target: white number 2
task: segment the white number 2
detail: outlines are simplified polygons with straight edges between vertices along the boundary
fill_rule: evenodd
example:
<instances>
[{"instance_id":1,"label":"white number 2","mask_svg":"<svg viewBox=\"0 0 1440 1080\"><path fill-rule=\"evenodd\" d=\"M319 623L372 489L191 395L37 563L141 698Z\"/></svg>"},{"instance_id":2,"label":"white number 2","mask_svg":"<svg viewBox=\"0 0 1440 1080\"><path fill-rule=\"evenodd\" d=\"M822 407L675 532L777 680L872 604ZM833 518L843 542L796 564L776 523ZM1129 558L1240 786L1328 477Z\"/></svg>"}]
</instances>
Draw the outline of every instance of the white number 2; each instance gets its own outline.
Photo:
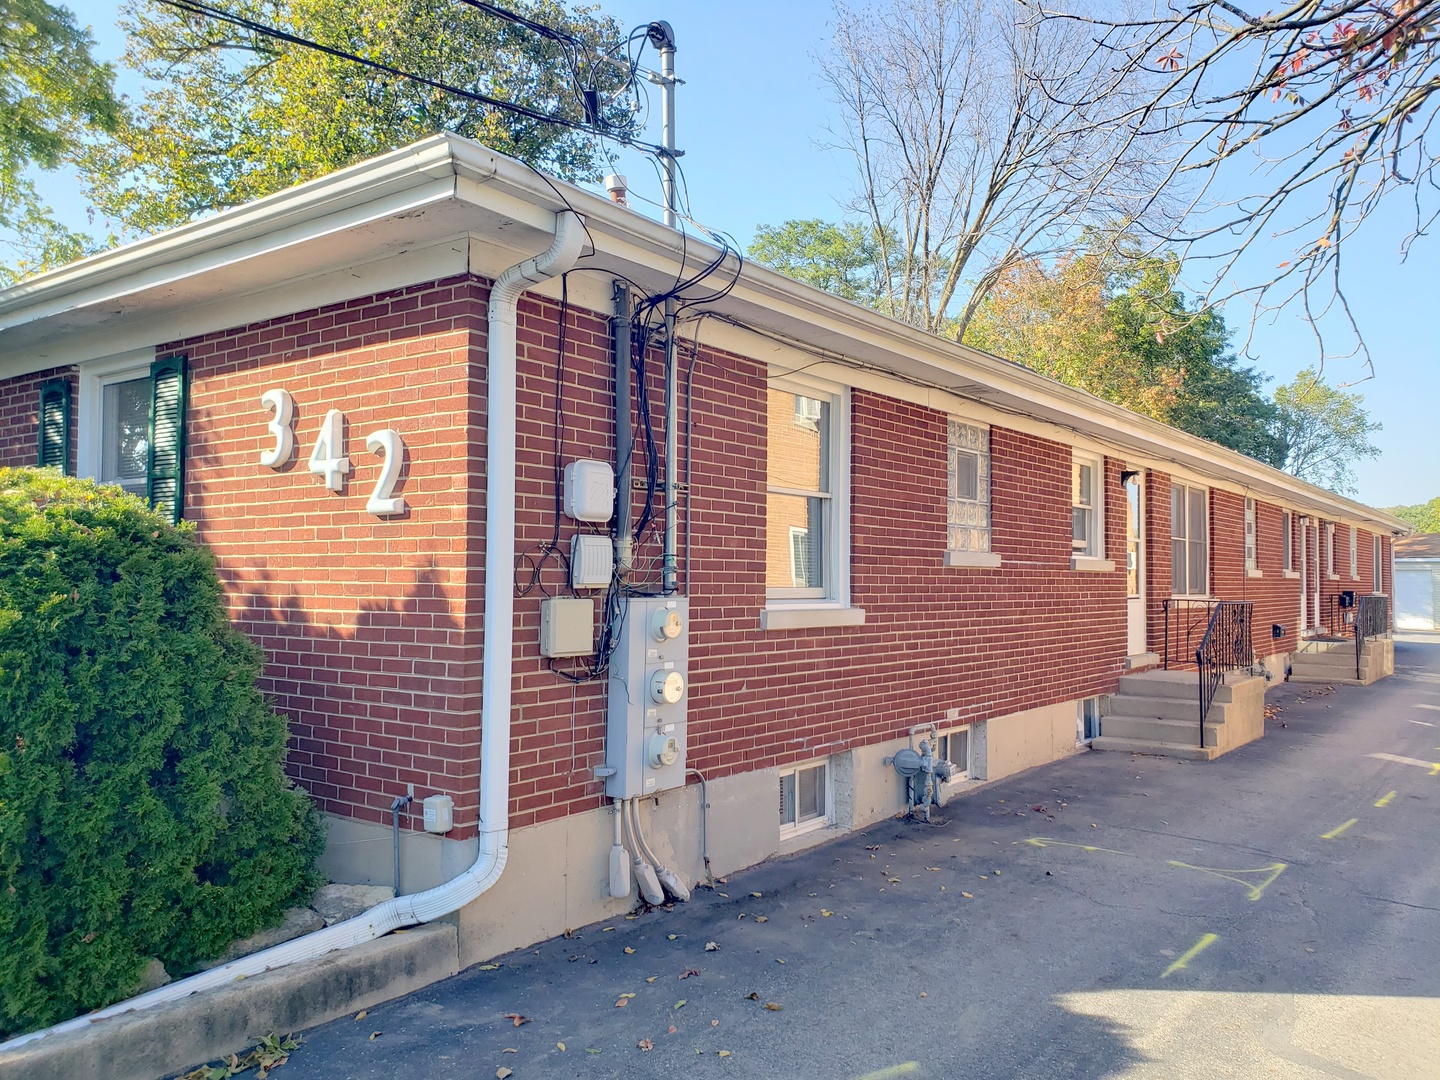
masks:
<instances>
[{"instance_id":1,"label":"white number 2","mask_svg":"<svg viewBox=\"0 0 1440 1080\"><path fill-rule=\"evenodd\" d=\"M345 441L344 436L345 417L340 410L332 409L326 414L309 459L310 473L325 477L325 485L328 490L336 492L343 491L346 477L351 470L350 460L344 454Z\"/></svg>"},{"instance_id":2,"label":"white number 2","mask_svg":"<svg viewBox=\"0 0 1440 1080\"><path fill-rule=\"evenodd\" d=\"M373 492L366 504L366 510L374 515L383 516L405 513L406 503L403 497L393 496L393 490L398 480L404 453L404 444L398 432L392 429L383 429L371 433L367 439L367 449L373 453L383 455L383 467Z\"/></svg>"},{"instance_id":3,"label":"white number 2","mask_svg":"<svg viewBox=\"0 0 1440 1080\"><path fill-rule=\"evenodd\" d=\"M273 448L260 452L260 462L263 466L278 469L289 463L294 451L294 434L292 426L294 413L294 402L288 391L280 388L272 388L261 396L262 405L274 412L274 418L268 422L268 429L275 442Z\"/></svg>"}]
</instances>

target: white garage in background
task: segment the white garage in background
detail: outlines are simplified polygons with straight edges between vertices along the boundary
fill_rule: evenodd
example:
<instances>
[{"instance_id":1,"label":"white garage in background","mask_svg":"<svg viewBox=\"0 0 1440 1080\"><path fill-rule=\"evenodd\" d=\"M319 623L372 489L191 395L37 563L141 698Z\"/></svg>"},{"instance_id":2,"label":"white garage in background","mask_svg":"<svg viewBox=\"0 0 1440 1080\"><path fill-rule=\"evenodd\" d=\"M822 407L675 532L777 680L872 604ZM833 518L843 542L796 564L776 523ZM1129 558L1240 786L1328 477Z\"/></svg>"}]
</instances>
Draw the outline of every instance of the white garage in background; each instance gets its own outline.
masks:
<instances>
[{"instance_id":1,"label":"white garage in background","mask_svg":"<svg viewBox=\"0 0 1440 1080\"><path fill-rule=\"evenodd\" d=\"M1440 533L1410 537L1396 541L1394 549L1396 628L1400 630L1440 630Z\"/></svg>"}]
</instances>

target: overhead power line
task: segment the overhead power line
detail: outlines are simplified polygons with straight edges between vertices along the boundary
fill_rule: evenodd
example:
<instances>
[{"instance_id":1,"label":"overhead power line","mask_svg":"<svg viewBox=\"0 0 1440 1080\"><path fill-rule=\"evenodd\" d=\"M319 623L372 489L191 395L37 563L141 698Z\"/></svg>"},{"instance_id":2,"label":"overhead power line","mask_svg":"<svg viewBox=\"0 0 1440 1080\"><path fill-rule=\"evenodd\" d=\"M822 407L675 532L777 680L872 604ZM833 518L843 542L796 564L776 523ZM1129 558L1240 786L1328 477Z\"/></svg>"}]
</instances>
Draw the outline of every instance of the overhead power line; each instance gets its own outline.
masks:
<instances>
[{"instance_id":1,"label":"overhead power line","mask_svg":"<svg viewBox=\"0 0 1440 1080\"><path fill-rule=\"evenodd\" d=\"M156 2L180 11L226 23L258 35L316 51L475 102L537 122L602 136L653 154L664 154L661 146L609 130L599 129L585 122L538 110L401 69L389 64L315 41L276 27L270 26L197 0L156 0ZM575 41L547 27L551 38L567 42ZM528 26L530 21L507 11L510 20ZM489 11L493 6L475 0L471 5Z\"/></svg>"}]
</instances>

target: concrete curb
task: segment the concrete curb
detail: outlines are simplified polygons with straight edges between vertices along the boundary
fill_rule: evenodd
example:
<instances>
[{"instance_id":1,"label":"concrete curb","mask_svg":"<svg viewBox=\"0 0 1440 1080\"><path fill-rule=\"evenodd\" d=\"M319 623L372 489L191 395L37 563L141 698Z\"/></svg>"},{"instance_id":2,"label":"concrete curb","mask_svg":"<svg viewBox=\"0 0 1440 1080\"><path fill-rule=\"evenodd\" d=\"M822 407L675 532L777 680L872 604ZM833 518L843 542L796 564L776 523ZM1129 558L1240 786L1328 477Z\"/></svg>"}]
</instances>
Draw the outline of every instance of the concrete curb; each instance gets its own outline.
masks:
<instances>
[{"instance_id":1,"label":"concrete curb","mask_svg":"<svg viewBox=\"0 0 1440 1080\"><path fill-rule=\"evenodd\" d=\"M106 1019L85 1030L46 1037L0 1054L0 1075L9 1080L69 1080L92 1076L115 1080L153 1080L247 1048L270 1032L293 1033L412 992L458 972L458 937L454 924L437 923L417 927L147 1010Z\"/></svg>"}]
</instances>

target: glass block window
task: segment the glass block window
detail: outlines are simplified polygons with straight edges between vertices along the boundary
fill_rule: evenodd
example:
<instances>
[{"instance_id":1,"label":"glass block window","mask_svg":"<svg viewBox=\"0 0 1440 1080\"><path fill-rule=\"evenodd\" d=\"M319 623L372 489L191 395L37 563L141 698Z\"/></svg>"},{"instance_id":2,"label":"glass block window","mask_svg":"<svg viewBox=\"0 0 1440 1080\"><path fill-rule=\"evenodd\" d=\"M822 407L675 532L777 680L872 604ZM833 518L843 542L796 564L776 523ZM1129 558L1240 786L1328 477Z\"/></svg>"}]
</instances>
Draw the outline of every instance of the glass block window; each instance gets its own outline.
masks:
<instances>
[{"instance_id":1,"label":"glass block window","mask_svg":"<svg viewBox=\"0 0 1440 1080\"><path fill-rule=\"evenodd\" d=\"M990 495L990 452L988 428L951 418L948 425L948 475L947 548L954 551L987 552L991 550Z\"/></svg>"}]
</instances>

